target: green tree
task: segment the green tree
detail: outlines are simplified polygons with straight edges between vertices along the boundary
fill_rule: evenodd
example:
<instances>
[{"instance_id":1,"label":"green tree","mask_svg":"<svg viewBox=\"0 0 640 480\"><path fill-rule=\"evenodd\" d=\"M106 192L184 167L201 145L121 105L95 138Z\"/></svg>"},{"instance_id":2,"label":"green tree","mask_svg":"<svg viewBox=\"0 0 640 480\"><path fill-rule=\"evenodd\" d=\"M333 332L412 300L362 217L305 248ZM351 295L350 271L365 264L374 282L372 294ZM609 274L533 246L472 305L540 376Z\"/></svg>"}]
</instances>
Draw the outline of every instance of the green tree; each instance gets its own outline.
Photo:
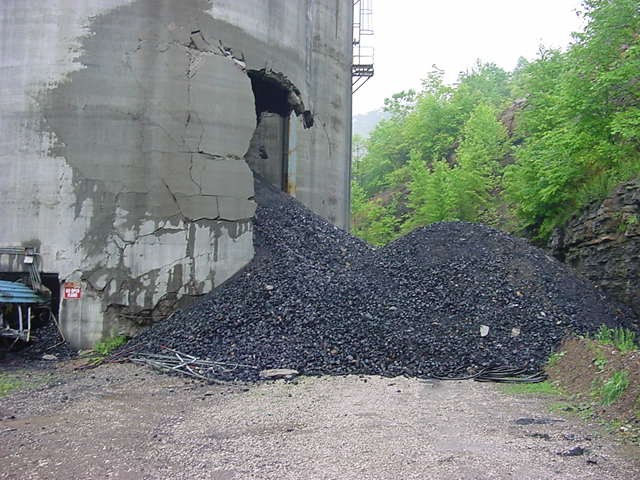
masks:
<instances>
[{"instance_id":1,"label":"green tree","mask_svg":"<svg viewBox=\"0 0 640 480\"><path fill-rule=\"evenodd\" d=\"M407 231L417 227L440 221L456 220L456 204L453 189L454 177L451 166L445 161L440 160L432 163L431 168L427 167L417 152L413 152L409 166L410 175L408 205L411 212L403 226L403 230Z\"/></svg>"},{"instance_id":2,"label":"green tree","mask_svg":"<svg viewBox=\"0 0 640 480\"><path fill-rule=\"evenodd\" d=\"M517 89L527 94L528 104L519 118L519 136L525 140L516 151L517 163L509 168L505 176L507 194L524 229L541 239L546 239L553 229L590 200L602 198L617 183L640 174L640 11L637 0L589 0L584 2L587 25L583 33L576 35L575 43L566 54L543 50L538 60L524 66L517 74Z\"/></svg>"},{"instance_id":3,"label":"green tree","mask_svg":"<svg viewBox=\"0 0 640 480\"><path fill-rule=\"evenodd\" d=\"M462 139L457 152L457 161L458 165L455 182L455 190L457 217L462 220L471 221L490 221L493 217L492 213L495 203L495 195L500 185L502 171L500 163L507 151L507 133L505 127L498 121L496 109L489 105L481 103L472 112L462 131Z\"/></svg>"},{"instance_id":4,"label":"green tree","mask_svg":"<svg viewBox=\"0 0 640 480\"><path fill-rule=\"evenodd\" d=\"M366 153L366 139L362 136L355 133L352 137L352 163L356 164L363 158Z\"/></svg>"},{"instance_id":5,"label":"green tree","mask_svg":"<svg viewBox=\"0 0 640 480\"><path fill-rule=\"evenodd\" d=\"M367 153L354 167L354 178L362 190L360 229L379 239L391 237L399 218L403 217L403 229L442 220L498 221L498 212L504 216L503 199L508 201L511 215L518 217L518 229L541 240L590 200L601 198L620 182L640 175L640 11L637 0L585 0L583 14L587 20L584 32L575 35L574 42L566 52L542 48L534 62L521 59L512 75L493 64L477 62L470 70L460 75L456 86L444 85L442 70L433 70L424 81L421 92L400 92L386 101L386 108L393 116L378 125L367 142ZM518 99L518 112L515 119L514 147L509 147L505 130L497 118L514 99ZM504 171L502 165L511 163Z\"/></svg>"},{"instance_id":6,"label":"green tree","mask_svg":"<svg viewBox=\"0 0 640 480\"><path fill-rule=\"evenodd\" d=\"M416 90L410 89L408 90L399 92L392 95L391 97L384 100L384 111L391 113L395 118L404 118L414 109L417 99Z\"/></svg>"},{"instance_id":7,"label":"green tree","mask_svg":"<svg viewBox=\"0 0 640 480\"><path fill-rule=\"evenodd\" d=\"M501 170L499 162L506 152L507 136L505 128L496 118L497 112L493 107L480 103L472 112L461 133L462 139L456 155L456 165L443 160L432 161L430 167L426 165L418 152L414 151L409 164L410 175L408 205L411 212L404 225L405 230L435 222L456 220L475 221L491 219L491 203L492 197L499 185Z\"/></svg>"},{"instance_id":8,"label":"green tree","mask_svg":"<svg viewBox=\"0 0 640 480\"><path fill-rule=\"evenodd\" d=\"M379 199L368 200L364 191L356 182L352 182L352 233L373 245L383 245L387 243L397 236L397 221L391 212L389 208L382 205Z\"/></svg>"},{"instance_id":9,"label":"green tree","mask_svg":"<svg viewBox=\"0 0 640 480\"><path fill-rule=\"evenodd\" d=\"M405 163L407 155L404 143L404 120L394 117L389 119L382 120L371 133L366 144L366 154L354 165L353 177L370 198L387 187L386 176Z\"/></svg>"}]
</instances>

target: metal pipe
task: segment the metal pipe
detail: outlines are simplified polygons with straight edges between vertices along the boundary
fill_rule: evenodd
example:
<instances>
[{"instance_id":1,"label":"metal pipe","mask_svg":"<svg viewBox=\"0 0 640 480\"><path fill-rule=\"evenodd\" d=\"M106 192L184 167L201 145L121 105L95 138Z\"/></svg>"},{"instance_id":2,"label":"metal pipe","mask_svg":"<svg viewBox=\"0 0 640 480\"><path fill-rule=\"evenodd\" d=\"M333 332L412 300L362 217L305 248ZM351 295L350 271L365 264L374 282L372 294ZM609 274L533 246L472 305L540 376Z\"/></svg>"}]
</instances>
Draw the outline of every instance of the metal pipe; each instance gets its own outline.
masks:
<instances>
[{"instance_id":1,"label":"metal pipe","mask_svg":"<svg viewBox=\"0 0 640 480\"><path fill-rule=\"evenodd\" d=\"M30 305L27 309L27 329L26 342L29 342L30 340L31 320L31 309Z\"/></svg>"}]
</instances>

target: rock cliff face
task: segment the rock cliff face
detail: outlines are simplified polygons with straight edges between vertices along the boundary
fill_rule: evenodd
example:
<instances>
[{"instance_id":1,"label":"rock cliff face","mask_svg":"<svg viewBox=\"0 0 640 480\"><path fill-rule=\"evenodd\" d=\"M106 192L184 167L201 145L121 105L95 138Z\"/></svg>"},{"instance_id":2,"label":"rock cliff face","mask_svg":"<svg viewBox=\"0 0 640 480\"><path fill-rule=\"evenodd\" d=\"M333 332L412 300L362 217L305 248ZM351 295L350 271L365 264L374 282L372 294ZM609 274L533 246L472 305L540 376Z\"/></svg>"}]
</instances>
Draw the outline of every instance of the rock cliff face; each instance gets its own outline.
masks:
<instances>
[{"instance_id":1,"label":"rock cliff face","mask_svg":"<svg viewBox=\"0 0 640 480\"><path fill-rule=\"evenodd\" d=\"M640 316L640 178L619 186L612 195L601 202L594 203L585 209L582 214L571 219L563 229L555 231L550 244L554 255L573 267L583 275L601 287L614 298L632 307L637 315Z\"/></svg>"}]
</instances>

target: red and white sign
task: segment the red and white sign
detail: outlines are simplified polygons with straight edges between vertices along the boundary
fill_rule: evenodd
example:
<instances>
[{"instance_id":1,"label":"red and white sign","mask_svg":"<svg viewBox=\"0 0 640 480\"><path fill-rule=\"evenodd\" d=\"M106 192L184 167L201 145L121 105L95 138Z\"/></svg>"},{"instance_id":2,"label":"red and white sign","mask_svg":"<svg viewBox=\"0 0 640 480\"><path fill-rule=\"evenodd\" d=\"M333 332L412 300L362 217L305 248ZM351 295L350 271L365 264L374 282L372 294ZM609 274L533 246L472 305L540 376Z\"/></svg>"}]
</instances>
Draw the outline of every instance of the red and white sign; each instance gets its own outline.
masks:
<instances>
[{"instance_id":1,"label":"red and white sign","mask_svg":"<svg viewBox=\"0 0 640 480\"><path fill-rule=\"evenodd\" d=\"M63 288L63 298L66 300L71 300L80 299L82 294L81 287L79 282L65 282Z\"/></svg>"}]
</instances>

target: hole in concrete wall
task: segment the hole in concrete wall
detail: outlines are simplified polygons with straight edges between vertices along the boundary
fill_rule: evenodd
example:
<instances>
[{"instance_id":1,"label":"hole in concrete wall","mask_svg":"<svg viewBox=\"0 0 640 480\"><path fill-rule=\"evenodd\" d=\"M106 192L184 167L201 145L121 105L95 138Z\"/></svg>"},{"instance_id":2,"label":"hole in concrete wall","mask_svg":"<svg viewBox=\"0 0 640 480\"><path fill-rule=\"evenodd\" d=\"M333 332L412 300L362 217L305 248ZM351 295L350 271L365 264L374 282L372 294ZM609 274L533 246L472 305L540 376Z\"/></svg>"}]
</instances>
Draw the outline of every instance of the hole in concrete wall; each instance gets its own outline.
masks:
<instances>
[{"instance_id":1,"label":"hole in concrete wall","mask_svg":"<svg viewBox=\"0 0 640 480\"><path fill-rule=\"evenodd\" d=\"M266 69L260 70L248 70L247 73L250 78L255 99L257 126L245 159L253 171L275 186L295 196L296 156L297 137L296 126L292 121L296 116L301 117L303 128L310 128L313 124L313 115L305 106L301 98L301 93L289 79L283 74Z\"/></svg>"},{"instance_id":2,"label":"hole in concrete wall","mask_svg":"<svg viewBox=\"0 0 640 480\"><path fill-rule=\"evenodd\" d=\"M248 74L251 80L252 89L254 93L257 121L260 125L262 114L266 112L274 113L284 117L288 117L293 109L289 102L289 89L283 85L274 78L266 75L263 71L249 71Z\"/></svg>"},{"instance_id":3,"label":"hole in concrete wall","mask_svg":"<svg viewBox=\"0 0 640 480\"><path fill-rule=\"evenodd\" d=\"M261 70L248 70L247 74L251 80L252 88L255 99L257 122L260 123L262 114L266 112L274 113L286 118L288 118L293 111L298 116L302 116L304 128L310 128L313 124L313 116L311 111L305 109L305 105L301 98L301 94L299 90L284 74L266 69Z\"/></svg>"}]
</instances>

